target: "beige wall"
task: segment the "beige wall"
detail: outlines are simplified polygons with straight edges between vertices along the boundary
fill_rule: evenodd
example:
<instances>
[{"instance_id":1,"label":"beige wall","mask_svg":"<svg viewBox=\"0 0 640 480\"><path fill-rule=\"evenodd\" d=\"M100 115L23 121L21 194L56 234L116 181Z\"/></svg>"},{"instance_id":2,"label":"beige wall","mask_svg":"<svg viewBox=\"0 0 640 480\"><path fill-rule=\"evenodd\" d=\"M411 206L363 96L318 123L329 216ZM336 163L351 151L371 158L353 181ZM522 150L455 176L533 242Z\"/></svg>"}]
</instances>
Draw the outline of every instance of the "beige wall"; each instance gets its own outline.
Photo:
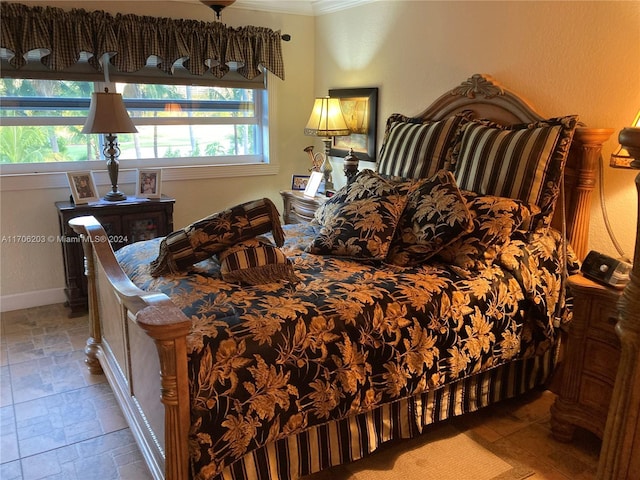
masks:
<instances>
[{"instance_id":1,"label":"beige wall","mask_svg":"<svg viewBox=\"0 0 640 480\"><path fill-rule=\"evenodd\" d=\"M438 96L475 73L488 73L508 88L524 96L541 114L549 117L577 113L582 121L591 127L611 127L616 131L604 148L606 205L615 234L627 254L632 255L635 235L636 195L633 188L634 172L608 168L609 155L617 146L617 132L632 121L640 106L640 2L518 1L487 2L481 1L383 1L316 18L316 71L315 94L324 94L329 88L379 87L379 132L383 130L385 117L394 112L417 114ZM605 230L597 194L593 204L590 238L590 248L618 256Z\"/></svg>"},{"instance_id":2,"label":"beige wall","mask_svg":"<svg viewBox=\"0 0 640 480\"><path fill-rule=\"evenodd\" d=\"M313 142L319 150L322 145L301 133L315 95L325 95L330 88L379 87L379 132L390 112L416 114L440 94L475 73L487 73L526 98L545 116L577 113L588 126L613 128L617 131L631 122L640 105L640 2L479 2L392 1L377 2L318 17L272 14L229 8L223 12L223 22L233 26L248 24L270 27L292 35L293 41L282 44L286 67L286 81L277 80L276 127L272 141L280 172L275 176L164 182L162 191L176 198L175 226L179 227L219 209L252 198L266 196L279 201L278 190L288 187L292 173L305 173L308 161L302 149ZM0 293L4 306L60 298L64 282L60 244L26 245L0 244ZM68 187L0 192L0 231L2 235L36 234L56 235L58 230L54 202L68 198ZM614 231L627 254L631 256L635 234L636 203L632 173L604 167L606 202ZM179 2L41 2L28 3L102 8L109 11L213 20L213 14L202 5ZM594 197L590 247L617 256L606 234L597 196ZM605 164L618 143L612 138L604 147ZM341 170L338 160L333 169Z\"/></svg>"}]
</instances>

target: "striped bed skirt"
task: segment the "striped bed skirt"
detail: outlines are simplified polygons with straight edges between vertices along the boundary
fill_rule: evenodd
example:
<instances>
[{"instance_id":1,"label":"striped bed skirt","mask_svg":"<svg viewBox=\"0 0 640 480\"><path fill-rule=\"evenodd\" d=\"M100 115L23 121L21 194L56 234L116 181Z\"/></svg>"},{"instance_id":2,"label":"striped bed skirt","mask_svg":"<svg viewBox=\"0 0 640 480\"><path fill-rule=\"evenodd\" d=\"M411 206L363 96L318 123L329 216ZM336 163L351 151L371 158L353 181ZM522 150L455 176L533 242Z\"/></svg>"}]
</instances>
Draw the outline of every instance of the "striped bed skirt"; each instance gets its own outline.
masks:
<instances>
[{"instance_id":1,"label":"striped bed skirt","mask_svg":"<svg viewBox=\"0 0 640 480\"><path fill-rule=\"evenodd\" d=\"M557 349L553 348L539 356L510 362L421 394L378 407L374 410L310 428L300 433L268 444L248 454L224 470L214 480L291 480L332 467L367 457L385 443L393 440L412 438L422 433L426 426L456 416L471 412L505 399L511 398L545 384L550 377L555 365Z\"/></svg>"}]
</instances>

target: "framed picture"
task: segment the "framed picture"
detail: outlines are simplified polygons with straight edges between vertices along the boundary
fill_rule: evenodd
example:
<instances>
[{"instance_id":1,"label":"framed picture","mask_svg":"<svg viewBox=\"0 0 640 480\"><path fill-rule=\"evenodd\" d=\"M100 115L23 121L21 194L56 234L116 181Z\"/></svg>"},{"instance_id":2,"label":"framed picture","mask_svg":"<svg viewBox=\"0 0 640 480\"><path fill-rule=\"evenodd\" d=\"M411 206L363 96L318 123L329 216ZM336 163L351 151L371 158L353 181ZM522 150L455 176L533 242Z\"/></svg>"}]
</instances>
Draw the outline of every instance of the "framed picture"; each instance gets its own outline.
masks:
<instances>
[{"instance_id":1,"label":"framed picture","mask_svg":"<svg viewBox=\"0 0 640 480\"><path fill-rule=\"evenodd\" d=\"M291 189L294 190L302 191L306 189L310 176L306 175L293 175L292 178L292 182Z\"/></svg>"},{"instance_id":2,"label":"framed picture","mask_svg":"<svg viewBox=\"0 0 640 480\"><path fill-rule=\"evenodd\" d=\"M161 177L162 169L137 169L136 196L142 198L160 198L161 194Z\"/></svg>"},{"instance_id":3,"label":"framed picture","mask_svg":"<svg viewBox=\"0 0 640 480\"><path fill-rule=\"evenodd\" d=\"M75 204L85 204L99 200L98 193L91 171L75 171L73 172L67 172L67 175L73 199Z\"/></svg>"},{"instance_id":4,"label":"framed picture","mask_svg":"<svg viewBox=\"0 0 640 480\"><path fill-rule=\"evenodd\" d=\"M320 172L312 172L304 191L304 196L315 197L321 182L323 179L323 174Z\"/></svg>"},{"instance_id":5,"label":"framed picture","mask_svg":"<svg viewBox=\"0 0 640 480\"><path fill-rule=\"evenodd\" d=\"M356 89L335 89L329 90L329 96L339 98L345 120L352 133L348 136L337 136L333 138L330 156L345 157L351 147L359 160L375 162L376 158L377 126L377 106L378 88L358 88Z\"/></svg>"}]
</instances>

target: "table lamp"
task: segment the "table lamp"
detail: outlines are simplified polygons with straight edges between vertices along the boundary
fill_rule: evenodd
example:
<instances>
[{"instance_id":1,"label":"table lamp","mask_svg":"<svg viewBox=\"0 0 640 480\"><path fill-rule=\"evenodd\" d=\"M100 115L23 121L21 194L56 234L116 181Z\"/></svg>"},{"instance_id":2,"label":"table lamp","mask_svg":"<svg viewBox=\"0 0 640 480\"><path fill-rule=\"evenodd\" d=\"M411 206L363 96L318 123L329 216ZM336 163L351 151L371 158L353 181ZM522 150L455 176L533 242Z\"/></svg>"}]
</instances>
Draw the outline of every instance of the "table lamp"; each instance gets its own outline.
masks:
<instances>
[{"instance_id":1,"label":"table lamp","mask_svg":"<svg viewBox=\"0 0 640 480\"><path fill-rule=\"evenodd\" d=\"M616 329L621 345L621 356L606 424L597 475L598 480L614 480L626 478L636 478L632 472L634 459L633 447L638 450L640 441L637 434L640 424L640 336L640 173L635 180L638 197L638 215L633 263L630 279L623 292L619 302L619 314ZM619 131L619 142L622 149L616 151L611 161L615 166L640 170L640 111L632 126ZM622 157L628 157L628 165L620 165Z\"/></svg>"},{"instance_id":2,"label":"table lamp","mask_svg":"<svg viewBox=\"0 0 640 480\"><path fill-rule=\"evenodd\" d=\"M634 145L640 144L640 140L638 137L640 130L640 111L639 111L631 126L623 129L619 135L619 140L620 144L617 150L611 155L610 164L611 167L620 168L631 168L640 169L640 163L637 159L640 155L636 154L636 158L628 151L628 147L634 149ZM636 162L633 166L630 164Z\"/></svg>"},{"instance_id":3,"label":"table lamp","mask_svg":"<svg viewBox=\"0 0 640 480\"><path fill-rule=\"evenodd\" d=\"M120 151L117 140L117 133L136 133L138 132L127 112L121 94L109 92L107 87L104 92L94 92L92 95L89 113L81 133L88 134L105 134L105 142L103 153L107 161L107 168L111 184L111 191L106 194L104 199L108 201L119 201L126 200L126 195L118 190L118 177L119 165L118 158Z\"/></svg>"},{"instance_id":4,"label":"table lamp","mask_svg":"<svg viewBox=\"0 0 640 480\"><path fill-rule=\"evenodd\" d=\"M350 131L345 121L340 105L340 101L338 98L322 97L317 97L315 101L310 117L304 130L305 135L308 135L321 137L325 145L323 162L320 169L324 177L325 191L333 188L332 175L333 170L329 158L329 154L333 137L350 135Z\"/></svg>"}]
</instances>

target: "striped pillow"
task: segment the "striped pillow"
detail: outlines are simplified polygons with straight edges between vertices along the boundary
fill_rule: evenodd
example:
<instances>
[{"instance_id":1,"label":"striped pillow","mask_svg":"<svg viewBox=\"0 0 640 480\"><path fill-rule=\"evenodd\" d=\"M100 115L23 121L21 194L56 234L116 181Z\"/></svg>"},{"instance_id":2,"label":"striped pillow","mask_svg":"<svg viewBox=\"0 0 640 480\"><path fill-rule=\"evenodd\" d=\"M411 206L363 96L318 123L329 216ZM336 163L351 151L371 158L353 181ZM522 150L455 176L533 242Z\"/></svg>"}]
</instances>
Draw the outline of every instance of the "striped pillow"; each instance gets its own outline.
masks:
<instances>
[{"instance_id":1,"label":"striped pillow","mask_svg":"<svg viewBox=\"0 0 640 480\"><path fill-rule=\"evenodd\" d=\"M295 273L293 266L282 250L273 245L269 240L261 236L240 242L217 254L221 266L220 270L223 280L232 283L238 283L250 285L255 285L280 282L281 281L297 283L299 280Z\"/></svg>"},{"instance_id":2,"label":"striped pillow","mask_svg":"<svg viewBox=\"0 0 640 480\"><path fill-rule=\"evenodd\" d=\"M529 225L529 229L546 228L550 224L560 189L560 183L577 120L577 116L567 116L533 123L503 127L487 121L472 121L462 128L460 144L454 148L452 160L455 165L455 178L460 189L472 191L482 195L491 195L516 199L538 206L541 212L533 217Z\"/></svg>"},{"instance_id":3,"label":"striped pillow","mask_svg":"<svg viewBox=\"0 0 640 480\"><path fill-rule=\"evenodd\" d=\"M393 176L405 178L430 178L439 170L448 167L450 155L460 128L470 120L471 111L465 111L443 120L430 122L417 118L409 118L399 114L393 114L388 118L384 140L377 169L378 173L385 176Z\"/></svg>"}]
</instances>

